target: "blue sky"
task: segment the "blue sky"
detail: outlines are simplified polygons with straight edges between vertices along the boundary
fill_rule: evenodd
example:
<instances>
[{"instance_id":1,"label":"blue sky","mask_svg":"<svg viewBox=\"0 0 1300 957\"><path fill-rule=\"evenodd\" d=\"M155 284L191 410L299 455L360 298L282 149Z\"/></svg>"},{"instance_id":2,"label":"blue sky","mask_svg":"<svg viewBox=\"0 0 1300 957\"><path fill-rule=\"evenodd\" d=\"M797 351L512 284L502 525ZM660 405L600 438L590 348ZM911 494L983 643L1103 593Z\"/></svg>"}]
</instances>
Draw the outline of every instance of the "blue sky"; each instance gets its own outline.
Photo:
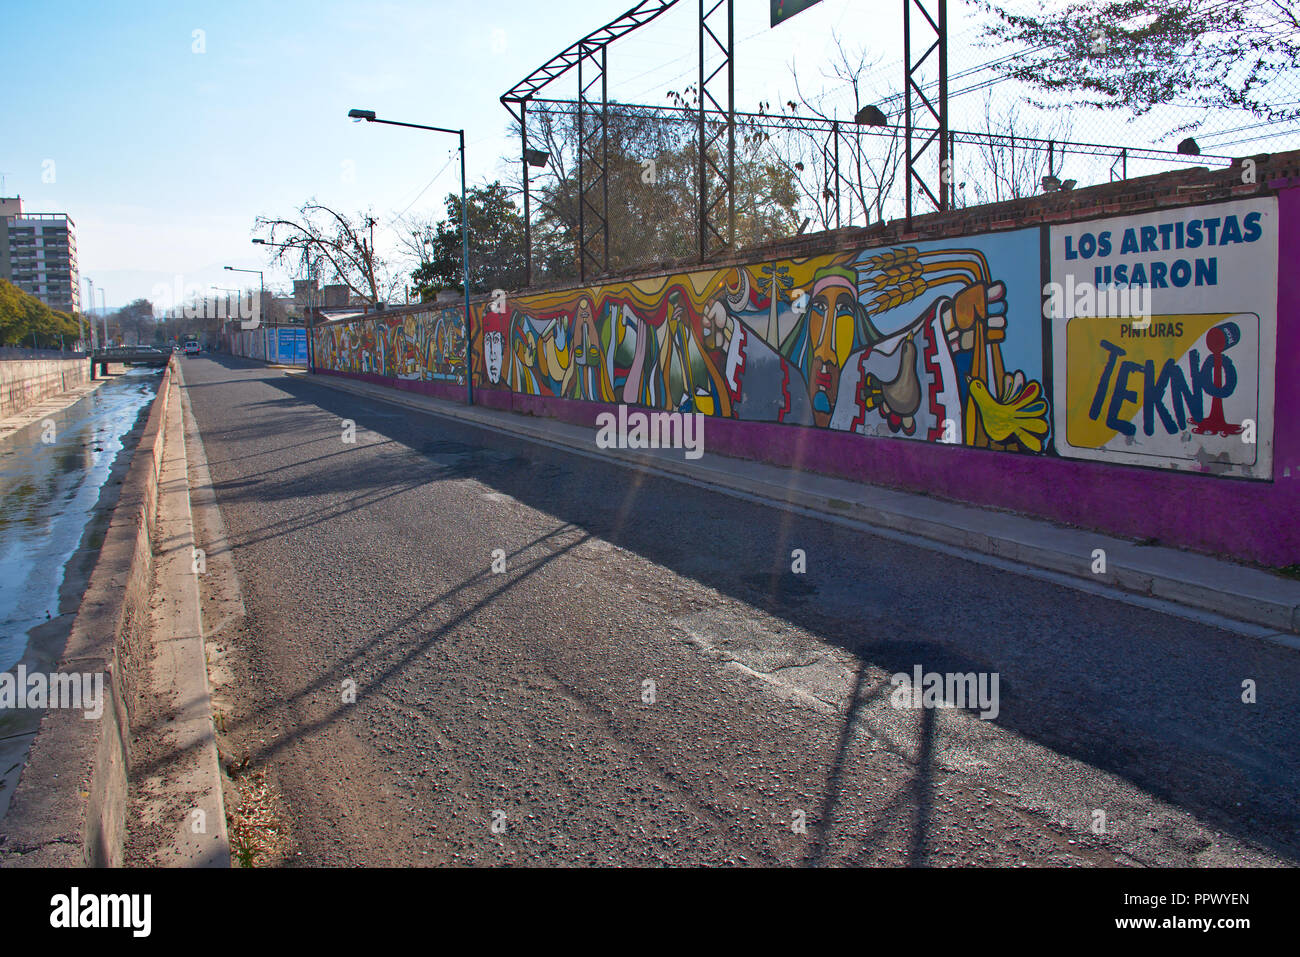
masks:
<instances>
[{"instance_id":1,"label":"blue sky","mask_svg":"<svg viewBox=\"0 0 1300 957\"><path fill-rule=\"evenodd\" d=\"M411 204L439 169L446 169L412 209L438 211L443 195L459 187L454 138L347 121L348 107L374 108L380 116L467 129L470 181L497 174L501 156L518 148L504 137L509 118L499 94L566 45L632 6L632 0L587 0L384 3L283 0L257 3L57 2L7 4L0 51L10 89L0 160L5 195L21 194L28 211L68 212L76 222L81 270L106 291L110 307L149 293L158 282L234 285L222 265L259 268L266 262L249 242L258 213L288 213L311 196L344 210L374 209L381 222ZM738 106L780 94L791 57L815 60L824 51L831 27L866 34L862 0L827 0L772 32L767 28L768 0L737 0ZM625 100L661 102L663 91L691 82L695 66L694 0L686 0L611 53L611 94ZM572 80L555 84L554 97L572 97ZM53 161L53 182L42 182L48 161ZM880 50L896 57L897 37ZM195 52L195 30L202 30L202 53ZM267 283L289 279L275 272Z\"/></svg>"}]
</instances>

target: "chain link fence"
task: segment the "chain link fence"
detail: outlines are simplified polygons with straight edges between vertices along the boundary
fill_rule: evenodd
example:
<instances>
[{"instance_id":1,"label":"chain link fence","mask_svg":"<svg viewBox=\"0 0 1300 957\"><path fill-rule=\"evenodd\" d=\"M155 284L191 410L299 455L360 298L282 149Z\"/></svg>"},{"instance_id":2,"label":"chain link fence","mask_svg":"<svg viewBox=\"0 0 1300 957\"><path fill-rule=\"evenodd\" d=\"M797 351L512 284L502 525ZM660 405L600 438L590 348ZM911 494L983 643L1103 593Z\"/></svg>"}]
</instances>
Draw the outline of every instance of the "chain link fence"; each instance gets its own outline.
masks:
<instances>
[{"instance_id":1,"label":"chain link fence","mask_svg":"<svg viewBox=\"0 0 1300 957\"><path fill-rule=\"evenodd\" d=\"M529 170L532 284L576 280L585 270L587 276L709 257L722 239L738 249L807 232L868 224L904 216L906 182L902 58L871 63L835 38L839 59L815 92L793 75L791 87L801 92L782 103L759 102L744 110L738 94L733 142L724 112L699 111L699 92L690 84L658 105L619 103L612 90L607 103L585 103L562 99L532 100L528 106L528 146L549 154L545 167ZM1029 196L1049 188L1078 188L1193 166L1227 166L1232 158L1300 148L1300 119L1267 119L1247 109L1212 109L1180 98L1142 113L1045 102L1041 90L1006 76L1008 66L1025 53L989 44L984 29L988 19L950 17L948 59L950 176L940 176L937 142L917 162L918 175L935 194L946 189L951 206L961 208ZM1283 115L1300 109L1300 74L1290 72L1274 77L1262 92L1270 108ZM937 58L915 74L926 97L938 98ZM913 99L914 151L935 130ZM700 217L701 123L705 133L705 226ZM913 185L913 212L921 215L934 207L929 199ZM1038 11L1036 0L1000 4L1022 12ZM869 105L884 114L873 118L855 121ZM522 174L516 171L514 186L522 193Z\"/></svg>"}]
</instances>

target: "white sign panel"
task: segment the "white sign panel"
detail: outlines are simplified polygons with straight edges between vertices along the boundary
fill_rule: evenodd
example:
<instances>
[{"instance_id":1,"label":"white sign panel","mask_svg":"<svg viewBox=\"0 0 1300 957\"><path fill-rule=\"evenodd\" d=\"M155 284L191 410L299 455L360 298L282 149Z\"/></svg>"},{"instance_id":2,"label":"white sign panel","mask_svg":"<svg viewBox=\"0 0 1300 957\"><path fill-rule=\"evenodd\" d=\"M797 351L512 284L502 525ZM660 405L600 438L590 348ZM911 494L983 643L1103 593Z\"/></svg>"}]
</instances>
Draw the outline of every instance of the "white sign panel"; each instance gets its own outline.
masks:
<instances>
[{"instance_id":1,"label":"white sign panel","mask_svg":"<svg viewBox=\"0 0 1300 957\"><path fill-rule=\"evenodd\" d=\"M1071 224L1050 229L1050 279L1044 307L1052 322L1055 445L1061 456L1263 479L1272 478L1272 459L1278 275L1278 211L1276 199L1269 197Z\"/></svg>"}]
</instances>

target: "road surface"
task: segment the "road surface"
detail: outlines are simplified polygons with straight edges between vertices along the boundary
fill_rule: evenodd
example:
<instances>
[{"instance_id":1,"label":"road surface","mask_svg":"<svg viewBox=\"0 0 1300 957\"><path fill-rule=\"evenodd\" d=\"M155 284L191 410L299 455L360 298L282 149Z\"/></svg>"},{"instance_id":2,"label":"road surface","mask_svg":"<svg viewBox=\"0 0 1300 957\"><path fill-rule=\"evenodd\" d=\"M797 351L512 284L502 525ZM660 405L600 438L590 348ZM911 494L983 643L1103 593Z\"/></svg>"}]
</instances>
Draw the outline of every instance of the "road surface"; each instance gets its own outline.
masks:
<instances>
[{"instance_id":1,"label":"road surface","mask_svg":"<svg viewBox=\"0 0 1300 957\"><path fill-rule=\"evenodd\" d=\"M210 569L202 583L213 651L229 672L221 747L234 776L233 813L276 832L257 863L354 864L1143 865L1295 864L1300 853L1300 653L1231 632L502 435L329 389L305 378L226 358L186 358L185 391L200 430L246 613L237 620L212 621L235 585ZM998 675L997 716L981 720L978 709L912 708L889 676L925 672ZM794 549L806 554L806 572L792 572ZM1243 702L1244 681L1255 682L1256 703Z\"/></svg>"}]
</instances>

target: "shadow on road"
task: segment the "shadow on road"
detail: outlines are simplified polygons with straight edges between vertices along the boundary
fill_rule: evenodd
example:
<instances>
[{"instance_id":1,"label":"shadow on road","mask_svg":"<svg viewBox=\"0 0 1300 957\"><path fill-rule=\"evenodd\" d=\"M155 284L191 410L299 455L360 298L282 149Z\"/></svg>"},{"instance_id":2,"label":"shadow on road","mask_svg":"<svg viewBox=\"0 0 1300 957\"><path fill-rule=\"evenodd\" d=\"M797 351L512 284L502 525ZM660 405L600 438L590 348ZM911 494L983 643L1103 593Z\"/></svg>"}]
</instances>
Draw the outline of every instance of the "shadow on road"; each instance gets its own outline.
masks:
<instances>
[{"instance_id":1,"label":"shadow on road","mask_svg":"<svg viewBox=\"0 0 1300 957\"><path fill-rule=\"evenodd\" d=\"M860 661L806 864L823 863L842 795L842 772L862 709L890 686L869 677L868 666L908 674L917 663L927 671L1001 673L1000 725L1053 751L1122 778L1216 828L1300 862L1300 738L1294 716L1300 708L1300 662L1294 652L1144 609L867 535L791 512L750 502L318 385L308 378L266 372L261 380L284 396L248 405L302 416L301 431L346 419L381 438L381 454L370 465L341 467L340 452L306 458L311 477L284 475L284 466L257 470L258 453L238 456L248 470L245 480L216 485L219 502L289 500L330 490L348 497L309 520L269 521L251 541L278 536L378 505L429 483L470 478L551 516L581 537L524 564L512 579L530 576L589 538L599 538L759 608L856 655ZM911 786L897 793L889 813L914 815L908 863L926 864L938 727L932 710L921 711L920 756ZM284 434L271 418L209 437L226 441ZM422 649L513 586L508 581L431 633ZM819 557L804 576L791 575L788 555L795 546ZM303 699L347 675L350 658L298 693ZM1260 704L1242 705L1241 681L1259 681ZM228 370L247 370L252 365L213 355ZM384 675L395 674L420 648L392 662ZM338 715L336 711L294 734L304 736ZM266 745L268 754L291 743L293 734ZM466 578L453 593L484 580L485 572ZM560 529L524 547L544 548Z\"/></svg>"}]
</instances>

